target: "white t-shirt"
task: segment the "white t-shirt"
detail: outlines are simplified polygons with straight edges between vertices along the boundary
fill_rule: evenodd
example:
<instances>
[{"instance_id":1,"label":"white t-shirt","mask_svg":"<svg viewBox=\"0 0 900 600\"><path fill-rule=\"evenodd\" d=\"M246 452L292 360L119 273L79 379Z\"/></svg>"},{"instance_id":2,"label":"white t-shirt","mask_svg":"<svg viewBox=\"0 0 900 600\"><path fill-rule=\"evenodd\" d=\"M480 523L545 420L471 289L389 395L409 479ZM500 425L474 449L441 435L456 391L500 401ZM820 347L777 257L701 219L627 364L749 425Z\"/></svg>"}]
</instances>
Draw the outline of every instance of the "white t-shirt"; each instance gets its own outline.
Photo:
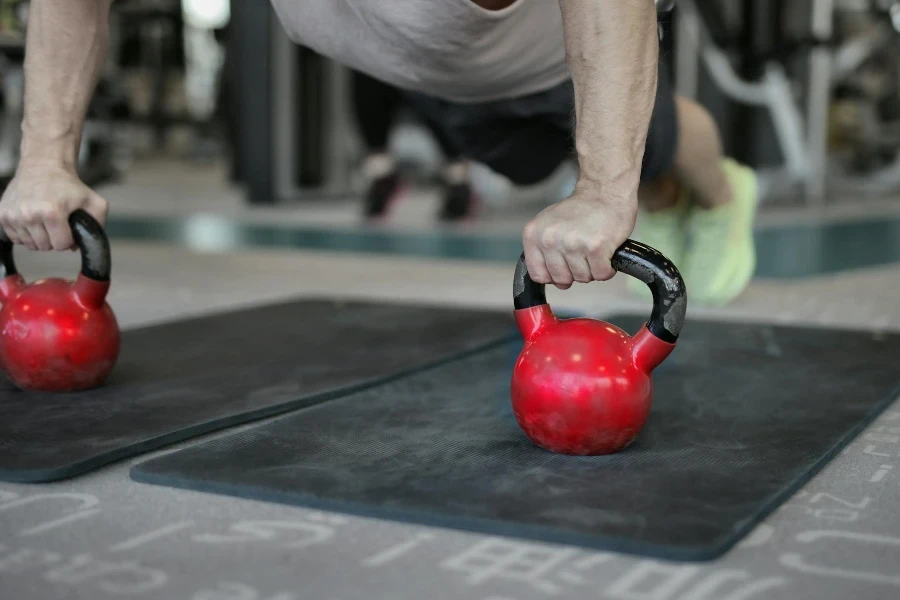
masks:
<instances>
[{"instance_id":1,"label":"white t-shirt","mask_svg":"<svg viewBox=\"0 0 900 600\"><path fill-rule=\"evenodd\" d=\"M561 15L558 0L518 0L505 9L494 11L483 9L469 0L272 0L273 6L292 40L346 65L404 89L414 90L453 101L471 103L518 97L550 88L568 79Z\"/></svg>"}]
</instances>

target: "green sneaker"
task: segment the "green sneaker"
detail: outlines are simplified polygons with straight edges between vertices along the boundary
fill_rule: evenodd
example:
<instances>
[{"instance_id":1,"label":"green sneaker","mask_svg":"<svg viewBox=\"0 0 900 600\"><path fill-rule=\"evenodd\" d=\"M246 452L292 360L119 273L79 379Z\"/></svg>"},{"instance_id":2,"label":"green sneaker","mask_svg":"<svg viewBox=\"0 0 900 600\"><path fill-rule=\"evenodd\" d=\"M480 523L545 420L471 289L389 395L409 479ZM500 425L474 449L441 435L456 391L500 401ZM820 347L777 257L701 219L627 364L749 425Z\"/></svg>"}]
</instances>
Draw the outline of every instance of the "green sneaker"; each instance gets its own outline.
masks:
<instances>
[{"instance_id":1,"label":"green sneaker","mask_svg":"<svg viewBox=\"0 0 900 600\"><path fill-rule=\"evenodd\" d=\"M752 169L741 165L730 159L724 159L722 167L731 185L732 201L725 205L711 209L692 207L687 218L688 237L689 243L682 272L691 301L701 304L722 306L733 300L748 286L756 265L756 255L753 234L753 224L758 201L758 192L756 176Z\"/></svg>"},{"instance_id":2,"label":"green sneaker","mask_svg":"<svg viewBox=\"0 0 900 600\"><path fill-rule=\"evenodd\" d=\"M650 212L640 210L637 223L632 238L656 249L669 259L680 269L685 260L687 241L686 219L689 205L687 193L680 193L677 203L672 208ZM634 295L649 301L652 297L649 288L642 282L630 276L627 281L627 289Z\"/></svg>"}]
</instances>

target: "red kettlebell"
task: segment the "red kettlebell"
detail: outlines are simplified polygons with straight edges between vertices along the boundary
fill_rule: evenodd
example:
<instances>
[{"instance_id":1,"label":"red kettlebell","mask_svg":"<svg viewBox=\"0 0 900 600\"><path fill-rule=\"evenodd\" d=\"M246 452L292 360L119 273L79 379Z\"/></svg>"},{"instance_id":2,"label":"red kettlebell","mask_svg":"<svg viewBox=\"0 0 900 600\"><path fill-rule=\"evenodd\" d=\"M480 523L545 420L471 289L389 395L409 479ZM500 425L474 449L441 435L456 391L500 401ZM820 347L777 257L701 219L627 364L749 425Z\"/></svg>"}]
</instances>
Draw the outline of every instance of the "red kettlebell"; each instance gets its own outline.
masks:
<instances>
[{"instance_id":1,"label":"red kettlebell","mask_svg":"<svg viewBox=\"0 0 900 600\"><path fill-rule=\"evenodd\" d=\"M112 370L119 354L120 336L115 315L105 300L110 284L111 259L108 238L99 223L84 210L76 210L68 219L74 239L81 252L82 262L81 272L75 282L59 278L50 278L27 284L16 268L13 257L13 244L7 239L0 240L0 303L0 366L15 385L23 390L55 392L84 390L102 385Z\"/></svg>"},{"instance_id":2,"label":"red kettlebell","mask_svg":"<svg viewBox=\"0 0 900 600\"><path fill-rule=\"evenodd\" d=\"M685 318L687 300L684 282L675 265L653 248L628 239L613 255L612 268L641 280L651 288L654 304L650 320L633 337L609 323L585 318L558 320L547 303L543 285L533 282L528 274L523 254L517 265L514 280L515 320L526 342L514 367L511 389L512 404L517 421L528 437L537 445L552 452L574 455L596 455L613 453L625 448L638 436L649 414L652 398L652 372L673 350Z\"/></svg>"}]
</instances>

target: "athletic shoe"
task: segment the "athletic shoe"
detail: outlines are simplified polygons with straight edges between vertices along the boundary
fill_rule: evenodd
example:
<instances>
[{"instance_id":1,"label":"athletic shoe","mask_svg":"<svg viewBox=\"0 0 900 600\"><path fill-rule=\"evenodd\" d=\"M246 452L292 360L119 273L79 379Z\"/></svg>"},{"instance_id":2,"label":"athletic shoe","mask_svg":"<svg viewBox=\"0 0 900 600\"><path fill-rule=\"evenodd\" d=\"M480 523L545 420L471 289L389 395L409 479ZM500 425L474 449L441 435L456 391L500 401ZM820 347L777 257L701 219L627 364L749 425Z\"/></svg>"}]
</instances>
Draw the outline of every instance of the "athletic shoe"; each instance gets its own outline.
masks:
<instances>
[{"instance_id":1,"label":"athletic shoe","mask_svg":"<svg viewBox=\"0 0 900 600\"><path fill-rule=\"evenodd\" d=\"M446 184L442 206L439 216L440 220L448 222L455 222L464 220L472 217L476 214L477 205L476 198L470 185L467 181L466 183L460 183Z\"/></svg>"},{"instance_id":2,"label":"athletic shoe","mask_svg":"<svg viewBox=\"0 0 900 600\"><path fill-rule=\"evenodd\" d=\"M731 186L732 198L728 204L709 209L693 206L689 211L687 221L689 243L682 273L685 279L690 301L708 305L725 305L738 296L750 283L756 264L756 256L753 233L753 224L758 201L758 188L754 170L726 158L721 165Z\"/></svg>"},{"instance_id":3,"label":"athletic shoe","mask_svg":"<svg viewBox=\"0 0 900 600\"><path fill-rule=\"evenodd\" d=\"M364 199L364 216L368 219L378 219L383 217L387 214L392 203L400 193L402 187L399 176L395 173L391 173L384 176L373 179L370 184Z\"/></svg>"}]
</instances>

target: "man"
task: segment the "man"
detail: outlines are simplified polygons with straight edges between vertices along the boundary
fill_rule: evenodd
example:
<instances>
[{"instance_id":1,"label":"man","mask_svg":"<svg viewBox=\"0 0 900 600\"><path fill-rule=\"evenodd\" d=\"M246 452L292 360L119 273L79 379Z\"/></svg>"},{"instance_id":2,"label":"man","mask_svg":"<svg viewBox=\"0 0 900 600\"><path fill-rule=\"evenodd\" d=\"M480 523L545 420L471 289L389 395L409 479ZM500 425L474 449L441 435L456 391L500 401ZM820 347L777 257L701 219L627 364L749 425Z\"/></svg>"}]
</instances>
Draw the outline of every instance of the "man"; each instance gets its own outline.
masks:
<instances>
[{"instance_id":1,"label":"man","mask_svg":"<svg viewBox=\"0 0 900 600\"><path fill-rule=\"evenodd\" d=\"M572 196L542 211L524 228L523 241L528 270L535 281L567 288L577 281L607 280L615 274L609 262L615 249L633 233L638 213L638 184L646 211L638 237L668 255L682 269L693 301L724 304L746 287L755 264L751 231L757 191L751 171L723 158L718 133L708 114L696 104L674 97L664 70L659 67L655 1L649 0L271 0L292 39L410 93L410 100L444 128L465 156L483 162L520 184L539 182L574 151L581 174ZM79 207L104 220L108 203L78 180L75 168L80 128L107 49L109 0L32 0L27 44L25 112L20 166L0 205L0 223L14 242L42 250L65 250L73 245L65 216Z\"/></svg>"}]
</instances>

